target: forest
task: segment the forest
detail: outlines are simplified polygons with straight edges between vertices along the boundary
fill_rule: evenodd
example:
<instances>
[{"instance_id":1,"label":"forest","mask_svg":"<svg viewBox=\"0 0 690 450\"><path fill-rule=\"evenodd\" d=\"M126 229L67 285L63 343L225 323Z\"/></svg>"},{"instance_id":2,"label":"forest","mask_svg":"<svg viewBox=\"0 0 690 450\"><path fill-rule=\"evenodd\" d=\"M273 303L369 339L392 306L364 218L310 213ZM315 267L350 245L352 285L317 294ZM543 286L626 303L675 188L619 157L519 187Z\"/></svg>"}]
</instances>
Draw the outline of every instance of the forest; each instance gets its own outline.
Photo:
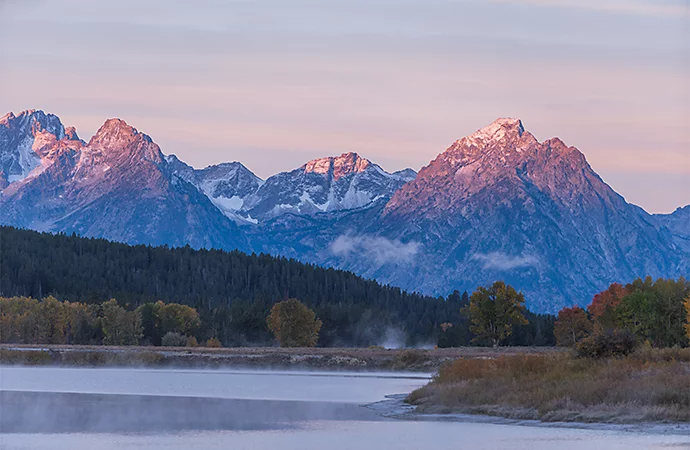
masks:
<instances>
[{"instance_id":1,"label":"forest","mask_svg":"<svg viewBox=\"0 0 690 450\"><path fill-rule=\"evenodd\" d=\"M265 320L275 302L296 297L314 311L323 324L319 336L318 346L361 346L378 345L437 346L444 347L470 345L475 336L471 333L467 317L460 312L469 302L469 294L455 292L444 298L424 296L368 280L346 271L320 267L280 257L202 249L135 246L73 235L43 233L0 226L0 296L30 298L40 301L52 296L56 301L98 306L114 298L121 310L132 312L146 304L154 304L159 301L189 306L198 311L200 322L193 332L199 342L217 339L225 346L271 345L275 342ZM554 316L536 314L526 311L527 324L516 324L503 345L554 345ZM93 314L103 314L102 306Z\"/></svg>"}]
</instances>

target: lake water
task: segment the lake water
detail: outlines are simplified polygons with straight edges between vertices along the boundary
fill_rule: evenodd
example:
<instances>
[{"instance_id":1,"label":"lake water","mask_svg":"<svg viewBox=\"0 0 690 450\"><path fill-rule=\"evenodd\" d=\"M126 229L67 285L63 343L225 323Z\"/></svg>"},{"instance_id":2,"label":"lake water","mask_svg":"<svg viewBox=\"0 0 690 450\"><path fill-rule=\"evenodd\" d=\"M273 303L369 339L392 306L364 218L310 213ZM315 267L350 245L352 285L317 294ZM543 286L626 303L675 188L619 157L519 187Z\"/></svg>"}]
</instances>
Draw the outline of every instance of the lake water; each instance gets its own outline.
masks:
<instances>
[{"instance_id":1,"label":"lake water","mask_svg":"<svg viewBox=\"0 0 690 450\"><path fill-rule=\"evenodd\" d=\"M690 448L690 436L663 435L611 430L590 430L476 423L406 421L383 418L364 405L383 400L386 395L406 393L426 383L429 375L397 373L355 373L194 370L162 370L0 367L0 448L5 449L253 449L439 449L588 449L653 449Z\"/></svg>"}]
</instances>

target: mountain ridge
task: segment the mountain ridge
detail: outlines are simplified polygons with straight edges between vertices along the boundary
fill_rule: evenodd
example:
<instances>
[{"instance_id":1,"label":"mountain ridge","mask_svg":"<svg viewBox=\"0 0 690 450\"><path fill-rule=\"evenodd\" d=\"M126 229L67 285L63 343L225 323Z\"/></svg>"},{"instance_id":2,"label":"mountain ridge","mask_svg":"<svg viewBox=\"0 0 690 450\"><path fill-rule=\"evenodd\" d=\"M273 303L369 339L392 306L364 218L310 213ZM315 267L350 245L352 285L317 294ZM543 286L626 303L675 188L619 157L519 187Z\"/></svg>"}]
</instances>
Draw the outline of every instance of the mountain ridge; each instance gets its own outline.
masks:
<instances>
[{"instance_id":1,"label":"mountain ridge","mask_svg":"<svg viewBox=\"0 0 690 450\"><path fill-rule=\"evenodd\" d=\"M173 176L157 144L149 137L118 119L109 119L85 145L82 140L69 146L49 165L39 173L10 184L3 190L0 199L3 211L0 223L44 231L65 231L91 237L101 237L128 243L183 246L189 244L195 247L234 247L246 250L252 250L242 231L190 184ZM6 133L13 133L25 140L29 135L25 127L5 126ZM30 112L40 118L43 112ZM8 148L0 148L5 155Z\"/></svg>"},{"instance_id":2,"label":"mountain ridge","mask_svg":"<svg viewBox=\"0 0 690 450\"><path fill-rule=\"evenodd\" d=\"M245 250L294 257L305 262L349 270L384 283L427 294L445 295L454 290L468 290L496 279L504 279L525 292L530 308L552 312L563 306L588 303L592 295L613 282L625 282L644 275L672 277L689 273L690 236L684 230L690 206L668 215L653 215L627 202L598 176L580 151L555 137L539 142L517 118L501 118L467 136L456 140L418 173L408 169L391 173L354 152L311 160L297 168L262 180L238 161L195 169L172 155L165 155L150 137L120 119L108 119L88 143L79 139L74 128L65 128L56 116L35 111L20 113L21 122L11 113L0 118L0 160L13 175L12 182L0 171L0 206L4 207L0 223L42 230L64 231L125 242Z\"/></svg>"}]
</instances>

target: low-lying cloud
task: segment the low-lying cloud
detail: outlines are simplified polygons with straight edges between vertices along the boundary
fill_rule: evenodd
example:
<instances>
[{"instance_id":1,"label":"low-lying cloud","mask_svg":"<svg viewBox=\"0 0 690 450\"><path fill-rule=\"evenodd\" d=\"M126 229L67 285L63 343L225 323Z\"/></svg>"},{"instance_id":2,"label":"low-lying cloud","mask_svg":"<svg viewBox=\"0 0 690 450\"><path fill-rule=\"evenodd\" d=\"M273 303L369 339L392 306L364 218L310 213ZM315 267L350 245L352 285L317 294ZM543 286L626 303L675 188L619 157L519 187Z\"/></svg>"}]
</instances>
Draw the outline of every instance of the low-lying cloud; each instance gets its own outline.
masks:
<instances>
[{"instance_id":1,"label":"low-lying cloud","mask_svg":"<svg viewBox=\"0 0 690 450\"><path fill-rule=\"evenodd\" d=\"M472 259L482 261L484 270L485 269L512 270L517 268L535 266L538 262L538 258L533 255L529 255L511 256L501 252L490 252L485 254L479 253L472 256Z\"/></svg>"},{"instance_id":2,"label":"low-lying cloud","mask_svg":"<svg viewBox=\"0 0 690 450\"><path fill-rule=\"evenodd\" d=\"M410 242L404 243L397 239L391 240L384 237L363 235L358 236L350 235L341 235L336 240L331 243L330 248L331 253L336 256L348 256L353 254L365 258L372 258L376 263L381 264L396 262L410 262L417 253L422 245L417 242Z\"/></svg>"}]
</instances>

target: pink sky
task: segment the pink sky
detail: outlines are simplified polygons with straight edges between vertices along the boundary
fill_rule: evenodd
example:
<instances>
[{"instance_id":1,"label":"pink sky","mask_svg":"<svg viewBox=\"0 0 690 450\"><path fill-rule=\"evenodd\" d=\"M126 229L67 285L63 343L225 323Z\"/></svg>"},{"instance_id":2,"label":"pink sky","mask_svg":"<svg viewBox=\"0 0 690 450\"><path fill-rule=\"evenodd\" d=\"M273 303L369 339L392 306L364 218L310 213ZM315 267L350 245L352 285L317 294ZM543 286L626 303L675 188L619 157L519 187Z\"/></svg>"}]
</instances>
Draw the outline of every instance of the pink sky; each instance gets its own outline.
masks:
<instances>
[{"instance_id":1,"label":"pink sky","mask_svg":"<svg viewBox=\"0 0 690 450\"><path fill-rule=\"evenodd\" d=\"M313 158L354 150L389 170L425 165L453 141L503 116L519 117L540 141L556 135L584 152L593 168L626 199L652 212L667 212L690 202L689 16L687 4L680 1L571 1L519 0L490 2L438 0L432 4L421 0L281 1L250 2L201 0L181 5L163 0L103 2L82 0L0 1L0 113L35 108L55 113L87 139L108 117L119 117L153 137L165 153L174 153L195 167L238 159L261 177L296 167Z\"/></svg>"}]
</instances>

